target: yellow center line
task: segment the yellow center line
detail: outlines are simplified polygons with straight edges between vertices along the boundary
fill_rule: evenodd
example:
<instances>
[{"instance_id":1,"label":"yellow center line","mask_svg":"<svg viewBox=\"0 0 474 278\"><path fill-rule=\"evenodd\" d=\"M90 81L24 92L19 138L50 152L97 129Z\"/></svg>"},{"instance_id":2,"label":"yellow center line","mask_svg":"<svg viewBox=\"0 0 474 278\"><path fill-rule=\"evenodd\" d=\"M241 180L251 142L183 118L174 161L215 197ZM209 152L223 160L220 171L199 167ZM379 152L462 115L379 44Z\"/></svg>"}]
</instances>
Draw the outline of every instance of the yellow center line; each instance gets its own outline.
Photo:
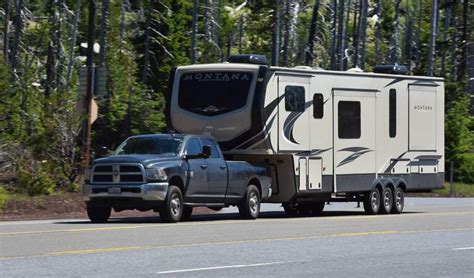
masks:
<instances>
[{"instance_id":1,"label":"yellow center line","mask_svg":"<svg viewBox=\"0 0 474 278\"><path fill-rule=\"evenodd\" d=\"M195 247L212 246L236 244L241 244L262 243L282 241L291 241L302 240L319 239L333 237L356 237L384 235L406 234L421 233L458 232L456 231L470 231L474 230L474 227L467 227L465 228L435 229L400 231L391 230L383 231L353 232L349 233L324 234L320 235L302 236L257 239L243 240L218 241L210 242L190 243L176 244L158 245L130 246L106 248L75 250L52 252L37 255L8 257L9 256L0 257L0 260L25 259L56 256L77 255L118 252L133 251L156 249L175 248L184 248Z\"/></svg>"},{"instance_id":2,"label":"yellow center line","mask_svg":"<svg viewBox=\"0 0 474 278\"><path fill-rule=\"evenodd\" d=\"M261 218L256 221L231 220L196 222L180 223L168 224L156 223L145 225L122 226L89 228L64 229L50 230L42 230L18 232L8 232L0 233L0 236L14 236L59 233L74 233L85 232L108 231L115 231L135 229L146 228L182 227L186 226L213 225L238 224L265 224L271 222L275 223L279 222L283 223L299 221L323 221L327 220L329 221L352 220L379 220L382 218L388 219L402 217L406 218L413 217L440 216L463 215L474 214L474 211L462 212L450 212L428 213L408 213L396 215L368 215L346 216L328 216L308 218L287 218L269 219Z\"/></svg>"}]
</instances>

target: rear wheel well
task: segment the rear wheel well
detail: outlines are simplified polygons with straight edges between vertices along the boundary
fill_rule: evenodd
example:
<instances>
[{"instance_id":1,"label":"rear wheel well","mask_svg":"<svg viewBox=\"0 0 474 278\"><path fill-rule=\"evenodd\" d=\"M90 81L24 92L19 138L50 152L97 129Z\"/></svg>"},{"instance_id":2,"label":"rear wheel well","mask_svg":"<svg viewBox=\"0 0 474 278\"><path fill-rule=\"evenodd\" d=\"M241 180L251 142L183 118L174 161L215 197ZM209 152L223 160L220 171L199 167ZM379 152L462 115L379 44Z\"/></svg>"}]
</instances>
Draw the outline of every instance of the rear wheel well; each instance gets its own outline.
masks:
<instances>
[{"instance_id":1,"label":"rear wheel well","mask_svg":"<svg viewBox=\"0 0 474 278\"><path fill-rule=\"evenodd\" d=\"M255 185L258 189L261 197L262 195L262 190L260 181L256 178L252 178L249 182L248 185Z\"/></svg>"},{"instance_id":2,"label":"rear wheel well","mask_svg":"<svg viewBox=\"0 0 474 278\"><path fill-rule=\"evenodd\" d=\"M400 182L397 187L401 188L405 193L406 190L406 184L404 182Z\"/></svg>"},{"instance_id":3,"label":"rear wheel well","mask_svg":"<svg viewBox=\"0 0 474 278\"><path fill-rule=\"evenodd\" d=\"M383 188L381 184L379 183L378 183L373 187L379 190L379 192L382 192Z\"/></svg>"}]
</instances>

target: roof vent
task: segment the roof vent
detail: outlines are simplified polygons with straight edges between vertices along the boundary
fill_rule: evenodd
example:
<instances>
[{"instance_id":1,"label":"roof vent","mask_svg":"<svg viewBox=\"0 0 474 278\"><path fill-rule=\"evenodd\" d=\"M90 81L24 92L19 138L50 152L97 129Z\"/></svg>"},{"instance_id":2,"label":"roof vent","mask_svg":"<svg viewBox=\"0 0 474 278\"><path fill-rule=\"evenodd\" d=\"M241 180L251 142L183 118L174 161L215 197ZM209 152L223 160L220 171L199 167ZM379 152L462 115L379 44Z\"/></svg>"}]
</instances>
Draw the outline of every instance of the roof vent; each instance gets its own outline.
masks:
<instances>
[{"instance_id":1,"label":"roof vent","mask_svg":"<svg viewBox=\"0 0 474 278\"><path fill-rule=\"evenodd\" d=\"M378 73L395 74L406 75L408 72L408 68L404 65L400 65L396 64L394 65L378 65L374 67L374 73Z\"/></svg>"},{"instance_id":2,"label":"roof vent","mask_svg":"<svg viewBox=\"0 0 474 278\"><path fill-rule=\"evenodd\" d=\"M362 73L363 71L362 69L358 67L353 67L355 68L351 68L345 71L349 72L353 72Z\"/></svg>"},{"instance_id":3,"label":"roof vent","mask_svg":"<svg viewBox=\"0 0 474 278\"><path fill-rule=\"evenodd\" d=\"M254 54L237 54L239 55L235 55L229 56L228 61L230 63L243 63L252 64L267 65L269 64L267 59L266 56L262 55Z\"/></svg>"}]
</instances>

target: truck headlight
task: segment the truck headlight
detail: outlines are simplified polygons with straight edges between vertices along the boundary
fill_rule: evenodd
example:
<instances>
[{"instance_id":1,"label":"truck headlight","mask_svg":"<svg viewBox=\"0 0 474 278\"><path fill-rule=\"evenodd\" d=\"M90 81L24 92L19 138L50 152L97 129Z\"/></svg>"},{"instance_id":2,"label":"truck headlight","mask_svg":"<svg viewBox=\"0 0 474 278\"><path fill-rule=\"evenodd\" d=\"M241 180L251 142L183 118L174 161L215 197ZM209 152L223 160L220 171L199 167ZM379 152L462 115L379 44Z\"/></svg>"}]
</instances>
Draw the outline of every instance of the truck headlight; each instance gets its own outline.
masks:
<instances>
[{"instance_id":1,"label":"truck headlight","mask_svg":"<svg viewBox=\"0 0 474 278\"><path fill-rule=\"evenodd\" d=\"M147 170L146 168L147 180L151 181L149 180L157 181L155 180L165 181L167 180L167 176L165 171L161 168L148 168Z\"/></svg>"},{"instance_id":2,"label":"truck headlight","mask_svg":"<svg viewBox=\"0 0 474 278\"><path fill-rule=\"evenodd\" d=\"M90 169L85 169L84 174L84 179L85 181L89 181L91 180L92 170Z\"/></svg>"}]
</instances>

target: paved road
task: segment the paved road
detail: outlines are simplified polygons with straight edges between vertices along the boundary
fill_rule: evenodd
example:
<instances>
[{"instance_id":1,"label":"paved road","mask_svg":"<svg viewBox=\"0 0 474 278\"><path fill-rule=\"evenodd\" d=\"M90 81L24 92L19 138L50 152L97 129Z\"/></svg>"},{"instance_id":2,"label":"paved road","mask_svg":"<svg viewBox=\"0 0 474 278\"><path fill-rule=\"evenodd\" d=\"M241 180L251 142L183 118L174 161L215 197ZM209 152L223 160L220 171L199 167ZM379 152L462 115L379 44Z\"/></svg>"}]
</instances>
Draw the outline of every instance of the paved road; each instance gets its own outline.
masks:
<instances>
[{"instance_id":1,"label":"paved road","mask_svg":"<svg viewBox=\"0 0 474 278\"><path fill-rule=\"evenodd\" d=\"M365 216L361 208L356 208L354 203L332 204L326 207L324 216L309 218L286 218L281 207L274 205L264 205L262 217L255 221L239 220L235 209L226 209L217 215L207 216L193 216L192 221L175 224L160 224L157 218L129 218L113 219L109 224L91 224L85 220L71 220L0 222L0 277L34 277L55 276L120 277L124 276L217 277L307 276L334 277L431 277L435 276L464 277L474 277L474 199L406 198L406 213L401 215Z\"/></svg>"}]
</instances>

